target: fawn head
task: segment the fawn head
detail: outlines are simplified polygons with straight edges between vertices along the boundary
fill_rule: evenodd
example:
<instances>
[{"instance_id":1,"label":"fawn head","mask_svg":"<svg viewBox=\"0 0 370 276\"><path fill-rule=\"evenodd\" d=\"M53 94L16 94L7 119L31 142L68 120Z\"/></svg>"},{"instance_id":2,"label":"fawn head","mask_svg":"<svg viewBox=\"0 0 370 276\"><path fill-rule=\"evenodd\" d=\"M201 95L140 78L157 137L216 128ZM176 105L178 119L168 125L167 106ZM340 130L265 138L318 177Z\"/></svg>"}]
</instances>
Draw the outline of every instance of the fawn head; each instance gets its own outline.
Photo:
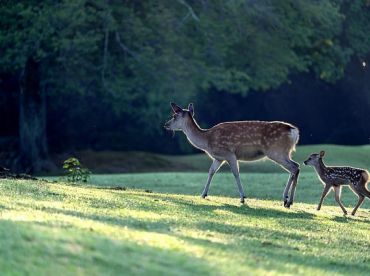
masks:
<instances>
[{"instance_id":1,"label":"fawn head","mask_svg":"<svg viewBox=\"0 0 370 276\"><path fill-rule=\"evenodd\" d=\"M319 154L315 153L311 154L308 158L308 159L304 161L304 164L307 165L316 166L314 165L318 164L319 160L323 158L325 154L325 151L320 151L320 153Z\"/></svg>"},{"instance_id":2,"label":"fawn head","mask_svg":"<svg viewBox=\"0 0 370 276\"><path fill-rule=\"evenodd\" d=\"M183 109L176 104L175 103L171 103L171 107L173 112L173 115L171 119L165 123L164 128L168 130L174 131L183 130L192 118L194 114L194 110L193 105L192 103L189 104L188 109Z\"/></svg>"}]
</instances>

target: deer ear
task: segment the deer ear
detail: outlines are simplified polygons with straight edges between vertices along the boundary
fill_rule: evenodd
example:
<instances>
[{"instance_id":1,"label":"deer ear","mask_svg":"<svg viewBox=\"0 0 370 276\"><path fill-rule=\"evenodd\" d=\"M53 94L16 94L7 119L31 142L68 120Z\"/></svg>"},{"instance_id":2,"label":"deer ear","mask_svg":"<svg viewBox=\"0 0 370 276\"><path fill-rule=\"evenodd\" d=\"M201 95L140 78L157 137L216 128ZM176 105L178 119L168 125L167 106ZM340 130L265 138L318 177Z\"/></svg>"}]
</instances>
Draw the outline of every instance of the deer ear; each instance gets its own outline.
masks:
<instances>
[{"instance_id":1,"label":"deer ear","mask_svg":"<svg viewBox=\"0 0 370 276\"><path fill-rule=\"evenodd\" d=\"M320 151L320 157L324 157L325 153L325 151Z\"/></svg>"},{"instance_id":2,"label":"deer ear","mask_svg":"<svg viewBox=\"0 0 370 276\"><path fill-rule=\"evenodd\" d=\"M191 103L188 105L188 109L192 116L194 116L194 110L193 103Z\"/></svg>"},{"instance_id":3,"label":"deer ear","mask_svg":"<svg viewBox=\"0 0 370 276\"><path fill-rule=\"evenodd\" d=\"M182 112L182 108L180 107L176 104L172 102L171 103L171 107L174 113L178 113Z\"/></svg>"}]
</instances>

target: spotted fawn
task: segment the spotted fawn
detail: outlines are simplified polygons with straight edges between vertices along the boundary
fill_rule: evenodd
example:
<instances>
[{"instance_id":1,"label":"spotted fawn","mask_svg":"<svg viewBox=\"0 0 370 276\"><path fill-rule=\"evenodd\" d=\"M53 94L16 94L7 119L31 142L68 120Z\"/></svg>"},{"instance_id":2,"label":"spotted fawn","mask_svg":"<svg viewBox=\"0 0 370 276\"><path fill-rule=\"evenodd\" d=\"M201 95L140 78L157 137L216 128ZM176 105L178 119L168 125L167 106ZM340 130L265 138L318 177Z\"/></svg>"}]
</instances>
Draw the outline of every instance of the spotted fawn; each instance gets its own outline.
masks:
<instances>
[{"instance_id":1,"label":"spotted fawn","mask_svg":"<svg viewBox=\"0 0 370 276\"><path fill-rule=\"evenodd\" d=\"M291 154L299 140L299 130L294 126L285 122L247 121L225 122L208 129L201 129L194 118L194 109L193 104L189 104L188 109L183 109L174 103L171 103L173 113L173 117L164 126L166 129L174 131L182 131L193 146L207 153L213 161L210 168L207 181L201 196L204 198L208 195L209 188L214 175L225 161L228 163L235 178L237 186L239 191L241 203L244 203L245 195L240 178L238 161L252 161L261 159L267 157L280 165L291 174L290 175L283 194L284 206L288 208L293 204L295 191L299 173L299 164L295 162L291 159Z\"/></svg>"},{"instance_id":2,"label":"spotted fawn","mask_svg":"<svg viewBox=\"0 0 370 276\"><path fill-rule=\"evenodd\" d=\"M343 185L349 186L352 190L358 197L358 202L352 211L352 215L355 215L356 211L361 205L366 197L370 198L370 193L366 186L369 180L369 174L366 170L357 168L349 167L336 167L326 166L323 161L323 158L326 152L322 151L318 154L314 153L310 155L306 161L305 160L303 164L313 166L317 173L321 181L324 185L324 188L317 210L320 210L324 199L333 187L335 194L335 199L341 208L344 214L348 214L342 203L340 198L341 196L341 189Z\"/></svg>"}]
</instances>

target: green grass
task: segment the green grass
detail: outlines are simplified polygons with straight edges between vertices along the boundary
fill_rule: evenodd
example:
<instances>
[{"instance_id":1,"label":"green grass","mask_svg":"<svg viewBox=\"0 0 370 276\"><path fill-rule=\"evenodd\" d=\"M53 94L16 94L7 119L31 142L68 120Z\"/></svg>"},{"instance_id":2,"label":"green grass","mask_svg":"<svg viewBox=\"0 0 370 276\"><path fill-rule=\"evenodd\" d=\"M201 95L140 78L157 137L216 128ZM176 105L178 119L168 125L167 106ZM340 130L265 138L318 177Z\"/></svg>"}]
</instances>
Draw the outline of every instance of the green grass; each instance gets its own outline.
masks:
<instances>
[{"instance_id":1,"label":"green grass","mask_svg":"<svg viewBox=\"0 0 370 276\"><path fill-rule=\"evenodd\" d=\"M105 175L94 175L88 185L76 185L60 182L0 180L0 275L100 275L216 275L279 275L283 274L310 275L368 275L370 268L370 200L366 199L356 216L343 216L331 193L325 201L321 211L315 211L323 187L311 169L303 166L294 204L290 209L283 208L281 198L284 186L288 177L287 173L242 173L242 179L247 195L247 204L239 205L236 185L230 172L217 174L211 187L209 199L205 200L199 197L207 176L207 172L183 173L152 173ZM347 187L343 193L343 203L350 211L358 200ZM363 164L369 161L352 154L352 162Z\"/></svg>"},{"instance_id":2,"label":"green grass","mask_svg":"<svg viewBox=\"0 0 370 276\"><path fill-rule=\"evenodd\" d=\"M301 146L297 147L297 151L293 153L293 159L302 164L304 160L306 160L311 153L318 153L322 150L326 150L325 162L331 165L348 165L357 167L368 168L370 169L370 145L360 146L350 146L328 145L311 145L309 146ZM210 159L204 154L194 154L196 155L176 156L161 156L161 157L170 161L169 163L174 165L177 168L184 171L207 171L211 163ZM259 172L270 173L281 172L281 168L273 162L268 162L262 161L260 162L247 162L241 163L241 170L247 172L253 172L251 173ZM223 170L229 170L226 165Z\"/></svg>"},{"instance_id":3,"label":"green grass","mask_svg":"<svg viewBox=\"0 0 370 276\"><path fill-rule=\"evenodd\" d=\"M142 152L123 152L101 151L90 151L78 152L75 154L82 162L86 166L96 173L117 173L140 172L167 172L180 171L203 172L207 171L211 163L210 159L204 153L179 156L173 156ZM313 151L317 153L321 150L326 150L326 155L325 159L328 164L337 165L348 165L367 168L370 168L370 145L352 147L354 146L322 145L315 145L311 146L299 146L292 157L301 164ZM270 173L281 172L280 167L271 162L265 162L241 163L241 170L248 172L259 172ZM63 156L54 157L56 164L62 164L64 160L71 156ZM224 171L229 169L225 165Z\"/></svg>"}]
</instances>

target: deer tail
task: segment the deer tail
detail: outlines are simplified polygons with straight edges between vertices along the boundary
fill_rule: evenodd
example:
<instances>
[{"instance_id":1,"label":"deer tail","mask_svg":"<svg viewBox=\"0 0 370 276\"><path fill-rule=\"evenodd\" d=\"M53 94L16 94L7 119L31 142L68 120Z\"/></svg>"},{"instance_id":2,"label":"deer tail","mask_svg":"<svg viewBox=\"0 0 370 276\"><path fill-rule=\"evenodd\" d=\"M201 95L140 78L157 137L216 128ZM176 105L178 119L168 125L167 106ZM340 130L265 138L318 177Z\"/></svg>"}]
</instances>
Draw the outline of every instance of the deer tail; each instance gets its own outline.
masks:
<instances>
[{"instance_id":1,"label":"deer tail","mask_svg":"<svg viewBox=\"0 0 370 276\"><path fill-rule=\"evenodd\" d=\"M299 139L299 132L298 128L294 127L292 127L290 131L290 138L292 139L293 145L293 149L291 150L295 151L296 149L296 144L298 143Z\"/></svg>"}]
</instances>

